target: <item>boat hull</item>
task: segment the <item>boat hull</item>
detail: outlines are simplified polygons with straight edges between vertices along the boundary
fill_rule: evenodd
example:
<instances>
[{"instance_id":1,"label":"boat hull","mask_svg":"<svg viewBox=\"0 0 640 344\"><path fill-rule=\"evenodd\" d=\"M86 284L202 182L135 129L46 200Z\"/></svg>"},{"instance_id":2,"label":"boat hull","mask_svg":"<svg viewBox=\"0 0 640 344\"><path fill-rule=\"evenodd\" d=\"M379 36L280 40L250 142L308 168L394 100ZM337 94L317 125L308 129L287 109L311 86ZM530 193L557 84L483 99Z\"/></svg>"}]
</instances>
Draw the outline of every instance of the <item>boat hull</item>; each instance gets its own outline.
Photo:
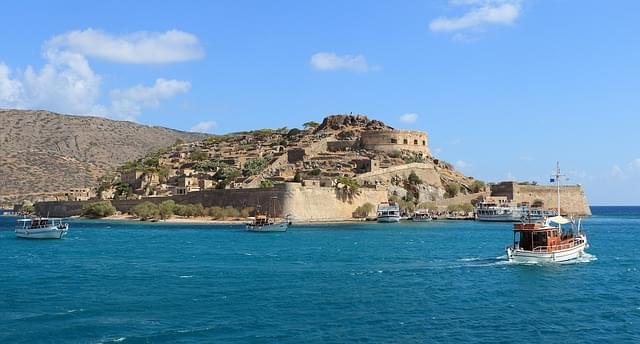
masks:
<instances>
[{"instance_id":1,"label":"boat hull","mask_svg":"<svg viewBox=\"0 0 640 344\"><path fill-rule=\"evenodd\" d=\"M288 224L289 223L286 222L282 223L278 223L260 226L257 226L247 225L246 230L252 232L286 232L288 228Z\"/></svg>"},{"instance_id":2,"label":"boat hull","mask_svg":"<svg viewBox=\"0 0 640 344\"><path fill-rule=\"evenodd\" d=\"M398 216L382 216L377 218L377 222L384 223L395 223L400 222L400 217Z\"/></svg>"},{"instance_id":3,"label":"boat hull","mask_svg":"<svg viewBox=\"0 0 640 344\"><path fill-rule=\"evenodd\" d=\"M17 238L34 239L60 239L67 234L67 229L49 228L40 228L38 229L16 229L15 231Z\"/></svg>"},{"instance_id":4,"label":"boat hull","mask_svg":"<svg viewBox=\"0 0 640 344\"><path fill-rule=\"evenodd\" d=\"M587 245L586 241L574 246L566 249L549 252L538 252L528 251L517 248L511 246L507 248L507 256L509 261L521 263L549 263L562 262L574 260L584 256Z\"/></svg>"}]
</instances>

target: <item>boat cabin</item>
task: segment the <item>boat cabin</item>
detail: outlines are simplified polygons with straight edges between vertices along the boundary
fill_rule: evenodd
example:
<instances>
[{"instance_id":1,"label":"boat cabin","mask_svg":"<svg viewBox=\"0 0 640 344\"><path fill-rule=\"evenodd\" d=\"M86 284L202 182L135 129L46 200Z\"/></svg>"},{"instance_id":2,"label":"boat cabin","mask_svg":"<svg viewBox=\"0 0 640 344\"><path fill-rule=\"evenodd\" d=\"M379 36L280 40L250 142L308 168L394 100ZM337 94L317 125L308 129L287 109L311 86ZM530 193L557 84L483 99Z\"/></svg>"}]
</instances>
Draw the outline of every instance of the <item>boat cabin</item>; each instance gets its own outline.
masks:
<instances>
[{"instance_id":1,"label":"boat cabin","mask_svg":"<svg viewBox=\"0 0 640 344\"><path fill-rule=\"evenodd\" d=\"M521 250L536 252L549 252L557 250L561 250L573 246L574 242L573 233L563 233L560 227L555 227L538 223L520 223L514 225L514 245L518 246Z\"/></svg>"},{"instance_id":2,"label":"boat cabin","mask_svg":"<svg viewBox=\"0 0 640 344\"><path fill-rule=\"evenodd\" d=\"M61 218L27 218L23 219L18 219L17 221L16 228L21 229L28 229L47 228L57 226L55 227L60 227L64 226Z\"/></svg>"}]
</instances>

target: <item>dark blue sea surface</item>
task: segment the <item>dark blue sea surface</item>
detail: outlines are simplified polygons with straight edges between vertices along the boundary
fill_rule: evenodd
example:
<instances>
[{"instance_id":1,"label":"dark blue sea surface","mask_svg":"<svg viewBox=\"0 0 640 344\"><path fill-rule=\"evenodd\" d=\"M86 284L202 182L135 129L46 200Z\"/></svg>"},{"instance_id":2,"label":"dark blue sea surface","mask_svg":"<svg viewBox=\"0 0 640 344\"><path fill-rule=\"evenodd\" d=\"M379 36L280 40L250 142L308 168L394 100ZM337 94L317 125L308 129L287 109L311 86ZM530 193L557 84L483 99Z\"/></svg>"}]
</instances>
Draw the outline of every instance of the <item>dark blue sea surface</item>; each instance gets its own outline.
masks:
<instances>
[{"instance_id":1,"label":"dark blue sea surface","mask_svg":"<svg viewBox=\"0 0 640 344\"><path fill-rule=\"evenodd\" d=\"M354 342L383 343L640 343L640 208L594 207L594 216L583 221L591 244L589 257L571 265L518 265L506 263L504 247L512 241L511 225L459 221L406 224L364 224L292 227L287 233L250 233L237 226L149 224L134 222L71 221L69 235L62 240L45 241L16 239L12 230L14 218L0 218L0 342L5 343L192 343L207 342L230 343L325 343Z\"/></svg>"}]
</instances>

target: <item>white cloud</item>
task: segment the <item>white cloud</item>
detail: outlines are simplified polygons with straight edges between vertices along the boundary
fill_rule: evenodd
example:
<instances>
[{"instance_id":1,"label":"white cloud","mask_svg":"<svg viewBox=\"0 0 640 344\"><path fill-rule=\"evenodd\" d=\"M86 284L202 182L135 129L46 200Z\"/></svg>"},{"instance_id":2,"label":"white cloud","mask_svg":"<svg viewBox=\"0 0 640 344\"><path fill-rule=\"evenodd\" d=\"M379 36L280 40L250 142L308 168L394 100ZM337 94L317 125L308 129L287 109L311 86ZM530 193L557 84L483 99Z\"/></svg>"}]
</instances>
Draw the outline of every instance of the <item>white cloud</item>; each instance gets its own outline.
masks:
<instances>
[{"instance_id":1,"label":"white cloud","mask_svg":"<svg viewBox=\"0 0 640 344\"><path fill-rule=\"evenodd\" d=\"M207 133L211 132L211 130L216 128L218 124L214 121L203 121L196 124L192 127L191 127L190 131L195 132L203 133Z\"/></svg>"},{"instance_id":2,"label":"white cloud","mask_svg":"<svg viewBox=\"0 0 640 344\"><path fill-rule=\"evenodd\" d=\"M416 113L406 113L401 116L400 119L401 122L409 124L414 123L416 122L418 118L418 114Z\"/></svg>"},{"instance_id":3,"label":"white cloud","mask_svg":"<svg viewBox=\"0 0 640 344\"><path fill-rule=\"evenodd\" d=\"M71 114L108 116L133 120L146 108L158 107L161 101L189 91L192 85L187 81L169 80L158 78L153 86L147 87L140 85L123 90L116 89L109 92L110 104L100 104L102 77L92 69L87 58L89 56L118 62L143 63L175 62L196 58L203 55L196 37L190 34L174 30L163 33L136 33L118 37L99 31L90 29L82 31L74 31L56 36L44 44L44 56L46 63L38 70L29 65L23 70L13 70L8 66L0 61L0 107L13 108L36 108Z\"/></svg>"},{"instance_id":4,"label":"white cloud","mask_svg":"<svg viewBox=\"0 0 640 344\"><path fill-rule=\"evenodd\" d=\"M442 17L432 20L429 25L429 29L434 32L450 32L478 28L488 25L510 25L520 16L521 12L520 0L459 0L449 2L450 4L470 7L467 12L460 16L456 17Z\"/></svg>"},{"instance_id":5,"label":"white cloud","mask_svg":"<svg viewBox=\"0 0 640 344\"><path fill-rule=\"evenodd\" d=\"M634 159L631 163L632 168L636 169L640 169L640 158L635 158L637 159Z\"/></svg>"},{"instance_id":6,"label":"white cloud","mask_svg":"<svg viewBox=\"0 0 640 344\"><path fill-rule=\"evenodd\" d=\"M616 164L611 167L610 174L611 177L617 179L624 179L626 178L626 174L619 165Z\"/></svg>"},{"instance_id":7,"label":"white cloud","mask_svg":"<svg viewBox=\"0 0 640 344\"><path fill-rule=\"evenodd\" d=\"M177 30L171 30L164 32L147 32L143 31L117 36L96 29L89 29L72 31L55 36L45 43L45 51L66 51L120 63L163 63L180 62L198 59L204 57L204 51L195 35Z\"/></svg>"},{"instance_id":8,"label":"white cloud","mask_svg":"<svg viewBox=\"0 0 640 344\"><path fill-rule=\"evenodd\" d=\"M320 52L311 56L310 63L313 68L320 71L328 71L344 69L359 72L366 72L374 69L368 63L363 55L348 55L338 56L337 54L328 52Z\"/></svg>"},{"instance_id":9,"label":"white cloud","mask_svg":"<svg viewBox=\"0 0 640 344\"><path fill-rule=\"evenodd\" d=\"M65 52L47 54L48 62L39 71L30 66L23 72L17 72L14 80L9 78L9 69L4 63L0 69L0 106L19 108L39 108L62 112L77 114L88 114L96 112L103 114L103 108L96 104L100 93L101 77L91 69L87 60L82 55Z\"/></svg>"},{"instance_id":10,"label":"white cloud","mask_svg":"<svg viewBox=\"0 0 640 344\"><path fill-rule=\"evenodd\" d=\"M188 81L171 80L167 80L160 78L155 81L154 86L148 87L139 85L123 90L115 89L110 92L110 96L112 107L111 112L116 116L129 119L133 119L142 113L142 108L154 108L159 106L160 100L173 97L178 94L188 92L192 86Z\"/></svg>"}]
</instances>

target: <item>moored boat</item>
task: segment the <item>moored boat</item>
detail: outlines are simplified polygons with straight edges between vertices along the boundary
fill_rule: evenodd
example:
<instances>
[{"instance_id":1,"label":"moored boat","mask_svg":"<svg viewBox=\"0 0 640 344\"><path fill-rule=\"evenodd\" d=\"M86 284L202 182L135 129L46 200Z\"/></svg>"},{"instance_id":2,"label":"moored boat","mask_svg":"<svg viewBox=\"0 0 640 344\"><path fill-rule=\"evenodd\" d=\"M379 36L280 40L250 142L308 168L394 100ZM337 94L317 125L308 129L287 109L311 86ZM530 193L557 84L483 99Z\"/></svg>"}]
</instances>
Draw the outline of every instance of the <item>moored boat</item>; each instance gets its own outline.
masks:
<instances>
[{"instance_id":1,"label":"moored boat","mask_svg":"<svg viewBox=\"0 0 640 344\"><path fill-rule=\"evenodd\" d=\"M513 244L506 248L507 257L509 261L531 263L548 263L568 261L580 258L585 255L585 250L588 246L587 238L581 226L581 219L576 220L572 218L568 219L560 215L544 219L543 221L515 224L513 230L514 235ZM561 176L558 163L556 175L551 179L557 183L557 213L561 215L560 200L560 184L559 179ZM562 226L570 224L570 229L563 228Z\"/></svg>"},{"instance_id":2,"label":"moored boat","mask_svg":"<svg viewBox=\"0 0 640 344\"><path fill-rule=\"evenodd\" d=\"M251 221L246 224L247 231L256 232L285 232L291 224L289 216L285 216L284 218L276 218L276 208L277 198L272 196L271 203L271 215L268 211L266 214L260 214L260 208L258 205L257 209L256 216L250 218Z\"/></svg>"},{"instance_id":3,"label":"moored boat","mask_svg":"<svg viewBox=\"0 0 640 344\"><path fill-rule=\"evenodd\" d=\"M17 220L15 231L17 238L38 239L60 239L67 234L68 228L68 224L63 222L61 218L23 218Z\"/></svg>"},{"instance_id":4,"label":"moored boat","mask_svg":"<svg viewBox=\"0 0 640 344\"><path fill-rule=\"evenodd\" d=\"M391 202L383 202L378 205L377 214L377 222L387 223L400 222L400 218L401 219L399 206L395 203Z\"/></svg>"},{"instance_id":5,"label":"moored boat","mask_svg":"<svg viewBox=\"0 0 640 344\"><path fill-rule=\"evenodd\" d=\"M417 222L427 222L432 221L432 218L429 211L425 209L417 209L413 214L411 218L412 221Z\"/></svg>"}]
</instances>

